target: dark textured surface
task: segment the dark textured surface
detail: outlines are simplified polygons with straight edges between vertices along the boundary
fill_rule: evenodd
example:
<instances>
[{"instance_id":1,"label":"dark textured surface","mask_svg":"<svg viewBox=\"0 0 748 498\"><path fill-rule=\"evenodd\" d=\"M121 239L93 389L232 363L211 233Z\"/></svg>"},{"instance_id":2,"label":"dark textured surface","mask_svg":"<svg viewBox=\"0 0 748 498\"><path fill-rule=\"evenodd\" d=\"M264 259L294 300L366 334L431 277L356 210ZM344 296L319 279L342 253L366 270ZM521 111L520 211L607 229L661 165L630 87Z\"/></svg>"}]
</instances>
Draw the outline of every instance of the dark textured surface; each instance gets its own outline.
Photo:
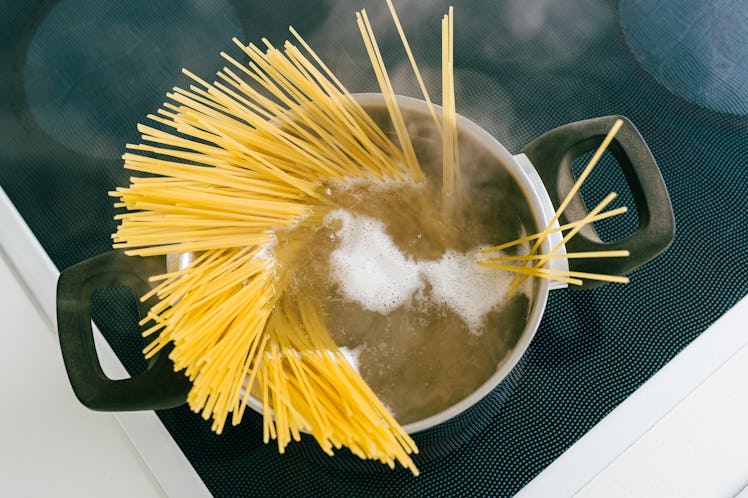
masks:
<instances>
[{"instance_id":1,"label":"dark textured surface","mask_svg":"<svg viewBox=\"0 0 748 498\"><path fill-rule=\"evenodd\" d=\"M455 46L458 109L514 151L550 128L580 119L611 114L624 114L638 127L658 162L671 195L677 226L675 242L666 253L632 274L632 284L578 292L554 291L536 337L526 355L515 386L482 412L485 428L445 456L421 465L422 476L414 480L407 472L360 472L338 468L292 444L285 456L261 442L261 426L256 414L218 438L201 419L184 408L162 411L159 416L215 496L318 495L508 495L516 492L748 292L748 203L748 118L714 112L673 95L640 67L628 50L620 29L615 1L485 0L456 5ZM265 36L280 44L288 24L296 25L352 91L377 91L354 22L354 9L367 7L398 93L419 95L382 2L322 2L315 10L305 2L263 1L232 4L215 0L196 5L168 2L158 8L140 0L116 7L77 0L55 2L4 2L0 63L0 183L60 269L109 249L113 210L105 192L128 181L117 158L125 142L137 139L134 121L155 109L168 89L179 81L180 64L208 71L216 55L234 35L249 41ZM398 2L400 15L432 94L439 90L439 24L446 2ZM104 326L107 337L129 370L142 362L120 322ZM600 199L620 177L610 160L594 171L584 194ZM631 223L621 222L600 228L611 241L630 232ZM176 46L188 31L199 42ZM163 16L171 8L180 15Z\"/></svg>"},{"instance_id":2,"label":"dark textured surface","mask_svg":"<svg viewBox=\"0 0 748 498\"><path fill-rule=\"evenodd\" d=\"M714 0L707 2L688 0L621 0L619 11L622 29L626 41L636 59L660 83L674 93L696 104L721 112L748 116L748 66L744 63L748 58L748 11L744 0Z\"/></svg>"}]
</instances>

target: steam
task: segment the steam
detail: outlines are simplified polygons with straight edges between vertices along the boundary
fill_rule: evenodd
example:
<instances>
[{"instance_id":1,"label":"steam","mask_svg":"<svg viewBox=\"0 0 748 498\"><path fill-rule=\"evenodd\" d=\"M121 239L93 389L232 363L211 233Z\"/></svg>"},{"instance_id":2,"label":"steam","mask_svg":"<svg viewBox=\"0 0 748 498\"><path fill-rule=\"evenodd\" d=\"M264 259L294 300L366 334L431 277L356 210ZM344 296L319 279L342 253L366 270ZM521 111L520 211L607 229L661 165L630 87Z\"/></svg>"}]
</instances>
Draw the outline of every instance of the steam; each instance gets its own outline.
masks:
<instances>
[{"instance_id":1,"label":"steam","mask_svg":"<svg viewBox=\"0 0 748 498\"><path fill-rule=\"evenodd\" d=\"M181 67L189 67L194 72L208 77L213 74L219 61L218 52L230 44L231 35L243 36L240 24L232 6L227 0L197 1L185 2L176 10L167 3L138 1L134 2L112 3L105 9L93 0L83 0L76 2L57 2L37 28L27 51L23 71L24 88L31 114L40 127L59 143L88 156L111 159L119 158L125 143L137 137L136 125L161 102L164 94L180 77Z\"/></svg>"},{"instance_id":2,"label":"steam","mask_svg":"<svg viewBox=\"0 0 748 498\"><path fill-rule=\"evenodd\" d=\"M596 0L583 0L572 3L549 0L511 0L497 2L479 1L457 4L455 11L455 77L457 112L474 121L514 152L541 132L521 113L518 102L551 101L556 98L568 106L567 88L577 88L584 83L585 75L569 75L559 70L584 57L592 42L601 32L615 29L611 6ZM365 7L370 18L396 93L418 98L422 97L386 5L382 2L352 4L345 0L331 2L326 20L317 29L305 36L352 92L377 92L378 88L355 23L353 11ZM395 5L431 97L436 104L441 101L441 66L439 21L452 1L425 2L414 0L395 0ZM527 85L512 78L518 67L529 77L548 79L559 78L561 82L553 87L554 94L532 96L525 93Z\"/></svg>"},{"instance_id":3,"label":"steam","mask_svg":"<svg viewBox=\"0 0 748 498\"><path fill-rule=\"evenodd\" d=\"M84 8L92 1L63 2L53 8L40 24L29 47L24 69L25 90L33 117L55 140L87 155L117 159L123 144L134 137L134 124L154 108L183 66L207 78L212 74L219 50L226 47L232 35L244 38L236 11L226 0L192 1L168 15L156 4L144 2L113 9ZM596 0L582 0L572 3L549 0L508 0L501 2L480 0L456 5L455 50L458 113L472 119L505 144L519 147L537 132L523 128L513 99L528 98L501 86L513 64L520 63L539 77L566 78L568 85L558 84L554 91L579 82L557 72L575 58L584 57L589 44L602 31L614 30L611 6ZM354 11L365 7L371 19L397 94L421 97L385 2L355 2L332 0L320 14L325 19L309 32L302 33L352 92L378 91L355 21ZM433 100L440 102L440 18L452 1L395 0L395 4ZM105 29L108 42L91 45L88 40L98 38ZM253 40L266 33L248 33ZM77 10L93 13L82 17ZM290 12L288 23L297 21Z\"/></svg>"}]
</instances>

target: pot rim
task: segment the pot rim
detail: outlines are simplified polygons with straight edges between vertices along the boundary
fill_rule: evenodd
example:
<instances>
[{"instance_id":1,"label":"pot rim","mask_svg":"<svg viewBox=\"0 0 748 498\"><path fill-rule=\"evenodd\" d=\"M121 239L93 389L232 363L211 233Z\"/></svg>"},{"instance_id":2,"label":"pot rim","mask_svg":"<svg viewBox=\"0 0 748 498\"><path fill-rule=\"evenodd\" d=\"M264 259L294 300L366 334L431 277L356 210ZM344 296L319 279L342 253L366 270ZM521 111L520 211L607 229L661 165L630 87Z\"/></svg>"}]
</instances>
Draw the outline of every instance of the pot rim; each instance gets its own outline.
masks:
<instances>
[{"instance_id":1,"label":"pot rim","mask_svg":"<svg viewBox=\"0 0 748 498\"><path fill-rule=\"evenodd\" d=\"M532 307L523 331L515 345L499 363L495 372L470 395L446 409L423 419L403 425L403 429L410 434L428 429L452 419L464 412L486 396L506 378L524 355L536 332L545 309L550 288L549 281L545 279L536 279ZM520 159L524 155L514 156L496 139L481 127L464 116L457 114L457 125L460 132L468 134L496 156L502 165L507 168L525 193L528 201L532 201L531 210L538 227L545 227L554 214L552 203L538 174L528 161L529 168L522 164ZM426 102L420 99L397 95L397 101L402 111L429 113ZM378 93L359 93L352 96L363 106L384 105L384 97ZM550 252L550 239L546 238L542 246L544 252ZM442 107L434 104L437 114L441 115Z\"/></svg>"},{"instance_id":2,"label":"pot rim","mask_svg":"<svg viewBox=\"0 0 748 498\"><path fill-rule=\"evenodd\" d=\"M523 357L537 330L546 307L550 285L547 279L535 279L532 307L523 331L514 346L500 362L493 374L468 396L444 410L423 419L403 425L403 430L410 434L426 430L452 419L464 412L486 396L504 380ZM496 139L474 122L463 116L457 114L457 125L460 132L468 134L494 155L504 167L508 169L531 203L531 211L538 227L545 227L554 214L552 203L540 177L524 154L513 155ZM406 96L395 95L402 112L429 113L426 102L420 99ZM385 102L382 93L353 93L355 100L364 107L384 106ZM180 270L194 258L193 252L167 256L167 266L176 265ZM247 405L260 414L264 412L262 402L254 396L249 396ZM542 251L550 252L553 237L549 237L542 243ZM437 114L441 115L442 107L434 103Z\"/></svg>"}]
</instances>

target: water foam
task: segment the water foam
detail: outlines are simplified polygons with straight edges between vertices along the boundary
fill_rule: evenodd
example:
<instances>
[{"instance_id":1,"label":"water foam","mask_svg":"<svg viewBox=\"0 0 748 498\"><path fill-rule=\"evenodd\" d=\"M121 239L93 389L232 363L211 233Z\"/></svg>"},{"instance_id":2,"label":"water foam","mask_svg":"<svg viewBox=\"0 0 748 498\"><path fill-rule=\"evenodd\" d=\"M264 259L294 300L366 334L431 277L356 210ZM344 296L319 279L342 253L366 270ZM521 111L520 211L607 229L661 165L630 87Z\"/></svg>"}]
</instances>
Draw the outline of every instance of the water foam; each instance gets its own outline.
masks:
<instances>
[{"instance_id":1,"label":"water foam","mask_svg":"<svg viewBox=\"0 0 748 498\"><path fill-rule=\"evenodd\" d=\"M385 226L381 221L365 216L354 216L344 210L334 210L325 217L325 224L329 226L337 221L343 223L337 234L340 241L339 247L332 252L330 256L332 275L347 298L360 303L365 309L386 314L406 303L416 291L424 286L418 267L404 255L385 232Z\"/></svg>"},{"instance_id":2,"label":"water foam","mask_svg":"<svg viewBox=\"0 0 748 498\"><path fill-rule=\"evenodd\" d=\"M464 253L447 250L440 259L417 261L405 255L387 234L384 223L374 218L355 214L339 209L329 213L325 219L325 224L332 227L337 221L341 226L337 232L338 247L330 254L331 274L345 298L358 303L367 310L386 314L414 299L427 299L434 303L444 304L461 317L473 333L479 333L486 314L501 303L510 279L507 273L479 266L475 263L480 259L480 248Z\"/></svg>"},{"instance_id":3,"label":"water foam","mask_svg":"<svg viewBox=\"0 0 748 498\"><path fill-rule=\"evenodd\" d=\"M440 260L422 262L420 266L422 274L431 286L431 299L436 302L445 304L462 318L473 332L479 331L486 314L503 301L503 297L508 287L509 280L507 274L503 272L477 265L476 262L485 258L481 253L481 247L466 253L461 253L454 251L447 251Z\"/></svg>"}]
</instances>

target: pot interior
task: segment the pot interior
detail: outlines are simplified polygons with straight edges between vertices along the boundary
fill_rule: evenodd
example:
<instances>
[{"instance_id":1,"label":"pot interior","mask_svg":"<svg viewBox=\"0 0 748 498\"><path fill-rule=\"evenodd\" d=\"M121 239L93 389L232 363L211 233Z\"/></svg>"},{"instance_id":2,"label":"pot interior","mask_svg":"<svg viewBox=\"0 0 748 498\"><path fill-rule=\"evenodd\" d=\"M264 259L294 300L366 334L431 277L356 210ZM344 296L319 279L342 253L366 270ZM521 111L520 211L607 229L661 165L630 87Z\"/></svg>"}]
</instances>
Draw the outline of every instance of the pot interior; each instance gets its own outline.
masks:
<instances>
[{"instance_id":1,"label":"pot interior","mask_svg":"<svg viewBox=\"0 0 748 498\"><path fill-rule=\"evenodd\" d=\"M356 307L341 314L340 307L328 314L332 335L338 345L357 349L358 372L410 433L423 430L453 417L481 399L505 377L518 361L529 343L542 315L548 291L547 283L528 279L522 287L486 315L482 329L476 332L450 322L457 318L434 307L414 326L405 313L396 312L386 316ZM537 200L532 198L524 173L507 150L485 131L467 119L458 116L459 153L465 194L462 204L466 222L459 236L485 246L497 245L537 231L545 223L540 214ZM427 179L440 186L442 171L442 140L424 101L399 96L399 102L417 157ZM380 94L356 95L376 123L397 143L394 128ZM394 234L409 222L408 214L399 213ZM428 217L423 213L412 213L417 222ZM505 289L486 288L485 293L503 293ZM528 251L528 247L520 247L508 252ZM400 246L405 246L408 237L401 237Z\"/></svg>"},{"instance_id":2,"label":"pot interior","mask_svg":"<svg viewBox=\"0 0 748 498\"><path fill-rule=\"evenodd\" d=\"M407 304L387 313L372 310L341 295L339 283L314 290L334 341L348 352L362 377L409 433L417 432L454 417L484 397L508 374L521 357L537 327L545 305L548 285L529 278L522 288L485 314L480 327L470 327L444 303L418 304L416 295ZM417 195L404 204L398 204L405 190L398 191L394 199L358 198L356 191L348 204L353 215L385 220L385 232L410 260L438 260L446 250L467 251L479 244L485 246L496 245L536 231L542 223L536 202L528 193L522 172L509 152L487 133L468 120L460 117L458 121L460 162L465 191L455 226L440 225L440 211L429 212L428 195ZM440 135L423 101L402 97L399 101L415 151L425 175L437 194L441 184L442 166L442 148ZM299 280L327 281L330 268L325 260L338 244L334 226L315 231L313 247L327 246L316 261L311 253L304 269L299 271ZM397 143L392 124L380 93L355 96L381 129ZM502 293L507 289L479 288L480 293ZM184 267L192 257L183 254L176 265ZM436 291L427 282L419 292L426 294ZM250 398L250 406L262 412L261 402ZM423 245L424 238L443 241L432 245ZM447 236L441 232L454 230Z\"/></svg>"}]
</instances>

